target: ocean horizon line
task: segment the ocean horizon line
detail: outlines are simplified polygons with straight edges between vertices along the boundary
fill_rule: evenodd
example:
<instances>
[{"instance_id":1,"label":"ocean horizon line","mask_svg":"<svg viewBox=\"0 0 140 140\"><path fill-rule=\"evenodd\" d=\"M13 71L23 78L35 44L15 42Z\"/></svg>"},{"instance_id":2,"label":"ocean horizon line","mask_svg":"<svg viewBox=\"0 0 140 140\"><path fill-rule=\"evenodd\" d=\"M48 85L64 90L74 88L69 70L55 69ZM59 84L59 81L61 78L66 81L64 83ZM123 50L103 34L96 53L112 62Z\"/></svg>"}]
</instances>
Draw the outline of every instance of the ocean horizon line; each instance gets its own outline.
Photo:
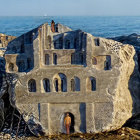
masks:
<instances>
[{"instance_id":1,"label":"ocean horizon line","mask_svg":"<svg viewBox=\"0 0 140 140\"><path fill-rule=\"evenodd\" d=\"M0 15L0 17L140 17L140 15Z\"/></svg>"}]
</instances>

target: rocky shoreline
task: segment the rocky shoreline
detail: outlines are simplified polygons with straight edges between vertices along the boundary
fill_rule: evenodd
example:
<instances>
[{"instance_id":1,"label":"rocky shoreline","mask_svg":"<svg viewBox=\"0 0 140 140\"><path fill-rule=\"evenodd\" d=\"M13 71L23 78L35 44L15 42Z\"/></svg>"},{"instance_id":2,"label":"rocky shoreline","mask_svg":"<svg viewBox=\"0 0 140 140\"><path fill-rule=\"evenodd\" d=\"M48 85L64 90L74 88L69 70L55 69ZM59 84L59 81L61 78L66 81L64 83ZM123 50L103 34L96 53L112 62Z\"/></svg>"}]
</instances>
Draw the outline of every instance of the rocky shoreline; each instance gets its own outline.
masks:
<instances>
[{"instance_id":1,"label":"rocky shoreline","mask_svg":"<svg viewBox=\"0 0 140 140\"><path fill-rule=\"evenodd\" d=\"M113 139L118 140L139 140L140 138L140 131L137 131L137 130L126 127L122 127L124 128L120 128L120 129L108 132L93 133L87 134L73 134L67 135L65 134L53 135L40 137L30 136L13 136L8 133L5 133L1 132L0 135L0 140L115 140Z\"/></svg>"}]
</instances>

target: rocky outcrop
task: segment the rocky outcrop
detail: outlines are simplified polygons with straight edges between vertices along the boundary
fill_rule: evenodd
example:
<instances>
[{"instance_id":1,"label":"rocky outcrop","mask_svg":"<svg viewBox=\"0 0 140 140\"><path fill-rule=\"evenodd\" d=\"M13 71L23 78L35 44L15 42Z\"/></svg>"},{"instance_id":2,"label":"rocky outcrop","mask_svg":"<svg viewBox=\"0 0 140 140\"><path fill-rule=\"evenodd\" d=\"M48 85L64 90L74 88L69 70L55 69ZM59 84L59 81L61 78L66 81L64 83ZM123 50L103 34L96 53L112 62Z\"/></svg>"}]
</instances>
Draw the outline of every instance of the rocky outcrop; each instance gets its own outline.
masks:
<instances>
[{"instance_id":1,"label":"rocky outcrop","mask_svg":"<svg viewBox=\"0 0 140 140\"><path fill-rule=\"evenodd\" d=\"M6 45L7 47L8 43L14 39L16 38L13 36L9 36L4 34L0 34L0 130L3 127L5 118L5 109L6 111L5 104L6 104L3 98L8 94L8 90L9 86L7 80L7 78L10 77L6 75L8 74L5 73L5 58L3 56L6 50Z\"/></svg>"},{"instance_id":2,"label":"rocky outcrop","mask_svg":"<svg viewBox=\"0 0 140 140\"><path fill-rule=\"evenodd\" d=\"M139 105L140 99L140 89L139 91L140 85L140 35L133 33L135 34L133 34L126 36L121 36L113 38L112 39L122 43L125 44L129 44L134 46L136 53L134 57L135 64L135 68L130 78L129 83L129 89L131 93L133 100L133 114L136 114L140 112L140 103Z\"/></svg>"},{"instance_id":3,"label":"rocky outcrop","mask_svg":"<svg viewBox=\"0 0 140 140\"><path fill-rule=\"evenodd\" d=\"M58 32L53 33L47 23L19 37L10 43L5 54L6 66L5 65L6 70L3 69L0 96L4 98L4 95L8 95L10 105L20 113L32 133L37 136L48 134L65 133L65 129L63 123L66 112L71 113L72 122L73 127L71 131L76 133L97 132L118 129L132 116L132 110L135 111L134 107L137 102L135 97L137 95L131 85L133 82L135 74L133 75L135 67L134 57L135 53L133 46L129 45L125 45L116 41L102 38L98 38L91 35L80 30L72 31L68 28L59 24L58 28ZM74 86L79 90L72 89L71 81L74 77L78 76L77 81L80 81L80 86ZM42 81L50 78L50 83L46 86L50 85L50 89L45 90L44 81ZM49 63L44 62L48 54L50 56ZM5 108L4 99L1 103L1 109ZM56 62L56 53L58 57ZM30 87L30 80L32 86ZM74 58L72 57L75 52ZM56 82L58 78L58 84ZM1 66L3 67L5 63Z\"/></svg>"},{"instance_id":4,"label":"rocky outcrop","mask_svg":"<svg viewBox=\"0 0 140 140\"><path fill-rule=\"evenodd\" d=\"M97 38L89 34L79 30L66 32L62 33L61 31L66 31L61 29L60 32L52 33L51 34L50 27L45 24L39 28L39 31L33 31L24 35L24 38L30 38L33 32L35 37L33 41L33 47L32 43L27 53L26 48L30 45L26 46L29 42L21 42L25 44L25 54L30 56L29 52L33 53L33 58L34 65L33 69L28 72L26 70L22 72L18 72L18 66L16 65L18 58L22 59L23 54L20 54L21 45L15 45L16 41L20 44L20 40L24 40L20 37L10 44L5 55L6 61L6 71L9 72L8 65L12 62L15 66L14 72L18 75L17 83L15 85L15 89L12 93L15 97L15 105L21 114L25 114L24 119L28 125L30 130L36 135L47 134L54 134L60 132L65 132L63 126L63 113L70 112L74 115L75 121L74 127L76 132L98 132L120 128L125 122L128 119L132 116L132 109L133 101L129 89L129 84L130 76L133 72L135 64L133 59L135 52L133 46L120 43L115 41L102 38ZM77 94L70 90L71 89L70 82L67 85L68 91L61 91L61 87L59 84L59 92L56 92L53 88L54 79L59 78L58 72L65 78L62 73L64 70L69 82L72 77L79 76L81 88ZM52 67L51 62L48 67L44 65L44 52L47 51L51 56L54 49L58 57L58 65ZM52 82L50 83L51 87L49 94L43 90L42 79L47 78L49 77ZM83 62L81 63L79 58L77 57L75 66L71 64L71 53L74 53L76 50L77 56L83 52L84 56ZM89 76L97 77L96 78L97 83L96 88L93 87L94 92L91 91L88 83L89 79L85 79ZM36 80L38 88L33 93L29 91L29 87L28 83L32 79ZM74 42L74 38L78 38L76 44ZM31 46L35 52L30 52ZM52 39L49 45L47 38L49 42L51 36ZM64 43L66 49L62 49ZM24 56L23 60L26 60ZM86 80L87 84L84 84Z\"/></svg>"},{"instance_id":5,"label":"rocky outcrop","mask_svg":"<svg viewBox=\"0 0 140 140\"><path fill-rule=\"evenodd\" d=\"M139 68L139 72L140 70L140 35L139 35L135 33L132 34L127 36L121 36L113 38L112 39L116 41L120 42L124 44L128 44L133 45L137 53L137 57L135 59L138 64Z\"/></svg>"}]
</instances>

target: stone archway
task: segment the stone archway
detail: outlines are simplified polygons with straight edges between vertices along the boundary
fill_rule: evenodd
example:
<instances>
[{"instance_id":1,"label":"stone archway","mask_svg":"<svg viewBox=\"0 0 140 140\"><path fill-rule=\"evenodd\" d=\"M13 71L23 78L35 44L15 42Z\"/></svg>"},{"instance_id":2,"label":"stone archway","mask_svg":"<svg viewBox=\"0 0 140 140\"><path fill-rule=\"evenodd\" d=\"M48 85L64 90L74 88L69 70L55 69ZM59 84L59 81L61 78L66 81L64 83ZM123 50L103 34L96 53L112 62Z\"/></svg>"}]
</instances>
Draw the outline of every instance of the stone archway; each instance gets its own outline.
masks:
<instances>
[{"instance_id":1,"label":"stone archway","mask_svg":"<svg viewBox=\"0 0 140 140\"><path fill-rule=\"evenodd\" d=\"M66 129L64 125L64 120L66 116L67 113L69 113L69 115L71 118L71 124L70 129L70 133L74 133L75 131L74 127L75 123L75 118L73 114L69 112L65 112L61 117L60 122L61 133L65 133L66 135Z\"/></svg>"},{"instance_id":2,"label":"stone archway","mask_svg":"<svg viewBox=\"0 0 140 140\"><path fill-rule=\"evenodd\" d=\"M53 82L54 92L67 92L67 78L65 74L61 73L57 74L53 77L53 81L55 82Z\"/></svg>"}]
</instances>

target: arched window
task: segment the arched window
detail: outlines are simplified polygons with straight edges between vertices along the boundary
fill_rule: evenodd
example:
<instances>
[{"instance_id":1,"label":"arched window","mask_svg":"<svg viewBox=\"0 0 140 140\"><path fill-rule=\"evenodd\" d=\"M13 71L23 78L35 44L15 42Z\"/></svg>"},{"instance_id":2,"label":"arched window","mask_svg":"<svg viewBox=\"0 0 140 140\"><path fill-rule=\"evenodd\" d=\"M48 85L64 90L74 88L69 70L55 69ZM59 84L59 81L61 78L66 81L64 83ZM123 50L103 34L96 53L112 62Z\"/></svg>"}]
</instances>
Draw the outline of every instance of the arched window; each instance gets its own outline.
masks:
<instances>
[{"instance_id":1,"label":"arched window","mask_svg":"<svg viewBox=\"0 0 140 140\"><path fill-rule=\"evenodd\" d=\"M96 91L96 79L94 77L91 77L87 78L86 84L88 92L89 91Z\"/></svg>"},{"instance_id":2,"label":"arched window","mask_svg":"<svg viewBox=\"0 0 140 140\"><path fill-rule=\"evenodd\" d=\"M45 65L49 65L50 63L49 62L49 58L50 58L49 54L45 54Z\"/></svg>"},{"instance_id":3,"label":"arched window","mask_svg":"<svg viewBox=\"0 0 140 140\"><path fill-rule=\"evenodd\" d=\"M70 40L66 40L65 45L65 49L70 49Z\"/></svg>"},{"instance_id":4,"label":"arched window","mask_svg":"<svg viewBox=\"0 0 140 140\"><path fill-rule=\"evenodd\" d=\"M59 75L61 79L61 91L63 92L67 92L67 79L65 75L61 73Z\"/></svg>"},{"instance_id":5,"label":"arched window","mask_svg":"<svg viewBox=\"0 0 140 140\"><path fill-rule=\"evenodd\" d=\"M75 78L71 80L71 91L80 91L80 79L77 77L73 77Z\"/></svg>"},{"instance_id":6,"label":"arched window","mask_svg":"<svg viewBox=\"0 0 140 140\"><path fill-rule=\"evenodd\" d=\"M92 63L93 65L97 65L97 60L94 56L92 59Z\"/></svg>"},{"instance_id":7,"label":"arched window","mask_svg":"<svg viewBox=\"0 0 140 140\"><path fill-rule=\"evenodd\" d=\"M44 79L43 82L43 84L45 92L50 92L50 83L49 79Z\"/></svg>"},{"instance_id":8,"label":"arched window","mask_svg":"<svg viewBox=\"0 0 140 140\"><path fill-rule=\"evenodd\" d=\"M63 92L67 92L67 79L65 75L61 73L59 74L57 74L54 78L54 86L55 92L59 92L57 91Z\"/></svg>"},{"instance_id":9,"label":"arched window","mask_svg":"<svg viewBox=\"0 0 140 140\"><path fill-rule=\"evenodd\" d=\"M28 88L29 92L36 92L36 81L34 79L30 79L32 80L29 80L28 84Z\"/></svg>"},{"instance_id":10,"label":"arched window","mask_svg":"<svg viewBox=\"0 0 140 140\"><path fill-rule=\"evenodd\" d=\"M18 61L18 71L20 72L24 72L25 68L25 64L24 61L20 61L19 63Z\"/></svg>"},{"instance_id":11,"label":"arched window","mask_svg":"<svg viewBox=\"0 0 140 140\"><path fill-rule=\"evenodd\" d=\"M96 79L92 77L90 78L91 82L91 91L95 91L96 89Z\"/></svg>"},{"instance_id":12,"label":"arched window","mask_svg":"<svg viewBox=\"0 0 140 140\"><path fill-rule=\"evenodd\" d=\"M71 64L75 64L75 54L73 54L75 53L71 54Z\"/></svg>"},{"instance_id":13,"label":"arched window","mask_svg":"<svg viewBox=\"0 0 140 140\"><path fill-rule=\"evenodd\" d=\"M48 44L48 48L51 49L51 36L48 36L47 38Z\"/></svg>"},{"instance_id":14,"label":"arched window","mask_svg":"<svg viewBox=\"0 0 140 140\"><path fill-rule=\"evenodd\" d=\"M57 54L55 52L53 55L53 64L56 65L57 65Z\"/></svg>"},{"instance_id":15,"label":"arched window","mask_svg":"<svg viewBox=\"0 0 140 140\"><path fill-rule=\"evenodd\" d=\"M11 63L9 65L9 71L14 71L14 65L15 64Z\"/></svg>"},{"instance_id":16,"label":"arched window","mask_svg":"<svg viewBox=\"0 0 140 140\"><path fill-rule=\"evenodd\" d=\"M106 59L104 63L104 70L110 70L111 68L111 56L107 55L109 56L106 56Z\"/></svg>"},{"instance_id":17,"label":"arched window","mask_svg":"<svg viewBox=\"0 0 140 140\"><path fill-rule=\"evenodd\" d=\"M77 77L73 78L75 79L75 91L80 91L80 79Z\"/></svg>"}]
</instances>

